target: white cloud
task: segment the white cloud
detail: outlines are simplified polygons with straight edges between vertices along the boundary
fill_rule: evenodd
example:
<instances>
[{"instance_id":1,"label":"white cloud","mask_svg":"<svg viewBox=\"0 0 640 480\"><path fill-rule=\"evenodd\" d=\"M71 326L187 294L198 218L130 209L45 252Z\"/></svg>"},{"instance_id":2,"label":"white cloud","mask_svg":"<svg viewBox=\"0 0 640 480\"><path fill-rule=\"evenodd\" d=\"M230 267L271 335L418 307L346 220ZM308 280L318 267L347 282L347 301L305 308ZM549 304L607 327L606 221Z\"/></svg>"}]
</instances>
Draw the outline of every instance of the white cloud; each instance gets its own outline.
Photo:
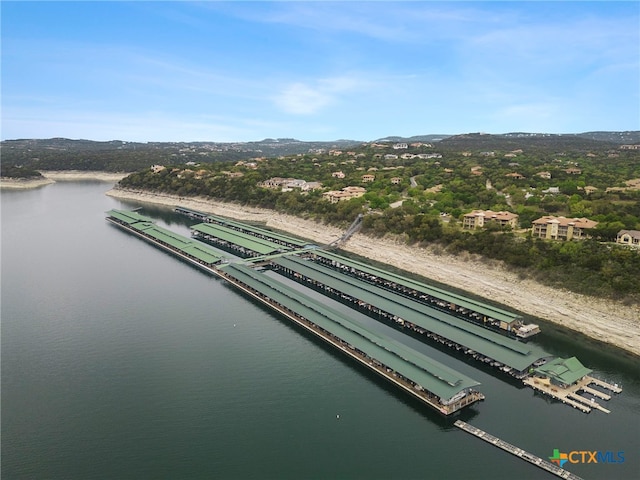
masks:
<instances>
[{"instance_id":1,"label":"white cloud","mask_svg":"<svg viewBox=\"0 0 640 480\"><path fill-rule=\"evenodd\" d=\"M336 77L317 80L314 84L299 82L293 83L285 86L280 93L273 97L272 99L279 108L286 113L298 115L309 115L317 113L326 107L338 102L341 94L355 89L364 86L364 83L355 78L346 76L344 77Z\"/></svg>"}]
</instances>

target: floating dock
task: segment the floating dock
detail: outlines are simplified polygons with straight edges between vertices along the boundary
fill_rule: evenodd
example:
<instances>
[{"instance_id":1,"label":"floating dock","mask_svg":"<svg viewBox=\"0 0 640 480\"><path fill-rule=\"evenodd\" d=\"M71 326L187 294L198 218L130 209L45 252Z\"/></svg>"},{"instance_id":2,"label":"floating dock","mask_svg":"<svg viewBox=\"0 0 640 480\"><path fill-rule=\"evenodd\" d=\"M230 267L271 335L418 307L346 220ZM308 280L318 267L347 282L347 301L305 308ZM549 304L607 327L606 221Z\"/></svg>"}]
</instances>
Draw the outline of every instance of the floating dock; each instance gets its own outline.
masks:
<instances>
[{"instance_id":1,"label":"floating dock","mask_svg":"<svg viewBox=\"0 0 640 480\"><path fill-rule=\"evenodd\" d=\"M546 471L566 480L582 480L582 478L564 469L526 451L467 423L457 419L453 425L493 445L518 457Z\"/></svg>"},{"instance_id":2,"label":"floating dock","mask_svg":"<svg viewBox=\"0 0 640 480\"><path fill-rule=\"evenodd\" d=\"M610 384L599 379L586 375L576 382L569 385L561 385L553 384L549 381L534 376L524 379L523 382L535 390L545 394L585 413L589 413L593 408L608 414L611 411L604 407L593 398L587 398L579 394L580 390L600 399L606 401L611 399L611 395L591 387L592 384L615 393L621 393L622 389L617 384Z\"/></svg>"},{"instance_id":3,"label":"floating dock","mask_svg":"<svg viewBox=\"0 0 640 480\"><path fill-rule=\"evenodd\" d=\"M483 394L475 390L476 381L370 328L364 320L332 309L300 288L295 288L262 271L270 269L370 317L431 343L438 348L446 348L522 380L527 385L586 413L594 409L609 413L597 400L608 400L612 397L601 389L620 394L621 388L589 376L591 371L575 358L556 358L539 347L521 342L461 318L459 314L464 311L507 324L517 321L516 316L470 299L467 303L462 296L424 290L425 285L321 250L307 242L256 227L185 209L178 212L205 222L192 227L193 236L234 253L234 257L225 257L218 251L195 239L182 236L157 226L152 219L135 212L114 209L108 212L107 221L210 273L225 279L243 292L270 307L444 415L449 415L484 398ZM433 305L437 295L444 306ZM582 390L589 398L579 395Z\"/></svg>"},{"instance_id":4,"label":"floating dock","mask_svg":"<svg viewBox=\"0 0 640 480\"><path fill-rule=\"evenodd\" d=\"M133 212L110 210L107 219L111 223L138 236L210 273L223 278L245 293L286 317L414 397L444 415L449 415L467 406L484 399L484 395L476 390L478 382L415 350L382 334L368 329L366 325L327 306L323 303L255 269L252 264L222 262L225 258L215 254L206 245L158 227L150 219ZM265 245L262 241L255 244Z\"/></svg>"}]
</instances>

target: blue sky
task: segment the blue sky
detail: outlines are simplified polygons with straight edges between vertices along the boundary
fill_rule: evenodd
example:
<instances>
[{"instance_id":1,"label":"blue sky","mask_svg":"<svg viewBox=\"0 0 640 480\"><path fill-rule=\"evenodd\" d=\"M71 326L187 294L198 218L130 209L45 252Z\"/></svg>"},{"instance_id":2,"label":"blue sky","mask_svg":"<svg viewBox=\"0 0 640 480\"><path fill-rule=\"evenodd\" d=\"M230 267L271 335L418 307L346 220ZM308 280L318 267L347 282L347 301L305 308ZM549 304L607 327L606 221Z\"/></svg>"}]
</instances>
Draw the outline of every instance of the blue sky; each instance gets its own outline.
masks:
<instances>
[{"instance_id":1,"label":"blue sky","mask_svg":"<svg viewBox=\"0 0 640 480\"><path fill-rule=\"evenodd\" d=\"M456 2L324 2L320 1L242 2L13 2L1 1L2 39L2 139L64 137L97 140L156 141L249 141L272 137L291 137L303 140L371 140L390 135L529 132L574 133L597 130L640 130L640 4L634 1L578 2Z\"/></svg>"}]
</instances>

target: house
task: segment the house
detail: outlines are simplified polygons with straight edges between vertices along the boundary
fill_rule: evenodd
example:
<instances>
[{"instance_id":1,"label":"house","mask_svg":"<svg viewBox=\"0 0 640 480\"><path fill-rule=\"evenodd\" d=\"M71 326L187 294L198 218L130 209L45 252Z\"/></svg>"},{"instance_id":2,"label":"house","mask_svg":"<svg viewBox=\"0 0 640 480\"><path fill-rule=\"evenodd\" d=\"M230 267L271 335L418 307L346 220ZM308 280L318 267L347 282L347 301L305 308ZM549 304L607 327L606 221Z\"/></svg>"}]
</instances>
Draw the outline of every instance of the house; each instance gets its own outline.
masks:
<instances>
[{"instance_id":1,"label":"house","mask_svg":"<svg viewBox=\"0 0 640 480\"><path fill-rule=\"evenodd\" d=\"M583 189L586 194L591 194L597 191L598 189L597 187L593 186L585 186L584 189Z\"/></svg>"},{"instance_id":2,"label":"house","mask_svg":"<svg viewBox=\"0 0 640 480\"><path fill-rule=\"evenodd\" d=\"M636 230L622 230L617 233L616 243L635 246L640 248L640 231Z\"/></svg>"},{"instance_id":3,"label":"house","mask_svg":"<svg viewBox=\"0 0 640 480\"><path fill-rule=\"evenodd\" d=\"M370 174L366 174L362 176L362 181L365 183L369 183L375 181L375 175Z\"/></svg>"},{"instance_id":4,"label":"house","mask_svg":"<svg viewBox=\"0 0 640 480\"><path fill-rule=\"evenodd\" d=\"M386 154L385 156L384 154L384 159L389 160L398 159L398 155L392 154Z\"/></svg>"},{"instance_id":5,"label":"house","mask_svg":"<svg viewBox=\"0 0 640 480\"><path fill-rule=\"evenodd\" d=\"M407 143L397 143L393 145L393 149L396 150L403 149L407 149L408 147Z\"/></svg>"},{"instance_id":6,"label":"house","mask_svg":"<svg viewBox=\"0 0 640 480\"><path fill-rule=\"evenodd\" d=\"M574 175L579 175L582 173L581 169L572 167L565 170L564 170L567 174Z\"/></svg>"},{"instance_id":7,"label":"house","mask_svg":"<svg viewBox=\"0 0 640 480\"><path fill-rule=\"evenodd\" d=\"M515 180L520 180L525 178L524 176L518 173L514 172L515 173L510 173L505 175L505 177L509 177L514 179Z\"/></svg>"},{"instance_id":8,"label":"house","mask_svg":"<svg viewBox=\"0 0 640 480\"><path fill-rule=\"evenodd\" d=\"M640 150L640 144L634 144L632 145L624 145L620 146L620 149L625 150Z\"/></svg>"},{"instance_id":9,"label":"house","mask_svg":"<svg viewBox=\"0 0 640 480\"><path fill-rule=\"evenodd\" d=\"M337 172L332 172L332 177L341 179L344 178L345 178L345 174L341 171L335 171Z\"/></svg>"},{"instance_id":10,"label":"house","mask_svg":"<svg viewBox=\"0 0 640 480\"><path fill-rule=\"evenodd\" d=\"M352 186L348 186L339 191L331 191L323 193L323 198L333 203L337 203L340 201L350 200L350 199L360 197L367 191L361 187Z\"/></svg>"},{"instance_id":11,"label":"house","mask_svg":"<svg viewBox=\"0 0 640 480\"><path fill-rule=\"evenodd\" d=\"M397 185L401 183L402 182L402 178L400 177L392 177L390 180L392 184Z\"/></svg>"},{"instance_id":12,"label":"house","mask_svg":"<svg viewBox=\"0 0 640 480\"><path fill-rule=\"evenodd\" d=\"M156 174L166 169L166 167L161 165L154 165L150 167L150 168L153 173Z\"/></svg>"},{"instance_id":13,"label":"house","mask_svg":"<svg viewBox=\"0 0 640 480\"><path fill-rule=\"evenodd\" d=\"M519 215L513 213L504 211L496 212L489 210L475 210L464 215L463 220L463 229L473 229L482 228L489 222L496 222L502 227L510 226L512 228L517 228Z\"/></svg>"},{"instance_id":14,"label":"house","mask_svg":"<svg viewBox=\"0 0 640 480\"><path fill-rule=\"evenodd\" d=\"M547 171L544 171L536 173L536 176L539 176L540 178L547 179L551 179L552 177L551 173Z\"/></svg>"},{"instance_id":15,"label":"house","mask_svg":"<svg viewBox=\"0 0 640 480\"><path fill-rule=\"evenodd\" d=\"M557 240L563 240L582 239L588 237L588 231L596 227L599 223L585 218L570 218L550 216L544 216L532 222L532 233L533 237Z\"/></svg>"}]
</instances>

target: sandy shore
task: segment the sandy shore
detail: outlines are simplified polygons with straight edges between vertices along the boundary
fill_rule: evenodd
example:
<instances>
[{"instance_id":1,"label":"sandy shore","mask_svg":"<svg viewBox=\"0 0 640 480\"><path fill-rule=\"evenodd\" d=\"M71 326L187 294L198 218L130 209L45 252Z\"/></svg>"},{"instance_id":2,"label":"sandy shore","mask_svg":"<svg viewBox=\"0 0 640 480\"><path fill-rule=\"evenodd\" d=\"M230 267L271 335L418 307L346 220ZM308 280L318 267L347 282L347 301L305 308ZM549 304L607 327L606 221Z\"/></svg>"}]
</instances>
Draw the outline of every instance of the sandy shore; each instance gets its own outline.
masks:
<instances>
[{"instance_id":1,"label":"sandy shore","mask_svg":"<svg viewBox=\"0 0 640 480\"><path fill-rule=\"evenodd\" d=\"M391 238L378 239L356 234L342 249L419 275L493 300L528 315L535 316L579 332L594 339L611 344L640 356L640 306L626 306L619 303L584 296L548 287L529 280L524 280L503 268L499 262L487 262L476 256L468 255L455 256L439 254L432 249L414 248ZM179 206L241 220L263 222L269 227L285 231L321 244L329 243L342 235L342 230L299 218L278 213L271 210L255 208L191 197L185 198L172 195L160 195L137 191L113 189L106 194L115 197L171 206Z\"/></svg>"},{"instance_id":2,"label":"sandy shore","mask_svg":"<svg viewBox=\"0 0 640 480\"><path fill-rule=\"evenodd\" d=\"M15 189L20 190L37 188L46 185L51 184L56 182L50 178L27 179L8 178L2 177L0 180L0 188L5 189Z\"/></svg>"},{"instance_id":3,"label":"sandy shore","mask_svg":"<svg viewBox=\"0 0 640 480\"><path fill-rule=\"evenodd\" d=\"M24 179L2 178L0 181L0 187L10 189L31 189L54 183L58 181L75 181L90 180L107 182L111 183L115 183L128 175L128 173L114 173L98 171L84 171L71 170L67 171L40 171L44 178L22 180Z\"/></svg>"}]
</instances>

